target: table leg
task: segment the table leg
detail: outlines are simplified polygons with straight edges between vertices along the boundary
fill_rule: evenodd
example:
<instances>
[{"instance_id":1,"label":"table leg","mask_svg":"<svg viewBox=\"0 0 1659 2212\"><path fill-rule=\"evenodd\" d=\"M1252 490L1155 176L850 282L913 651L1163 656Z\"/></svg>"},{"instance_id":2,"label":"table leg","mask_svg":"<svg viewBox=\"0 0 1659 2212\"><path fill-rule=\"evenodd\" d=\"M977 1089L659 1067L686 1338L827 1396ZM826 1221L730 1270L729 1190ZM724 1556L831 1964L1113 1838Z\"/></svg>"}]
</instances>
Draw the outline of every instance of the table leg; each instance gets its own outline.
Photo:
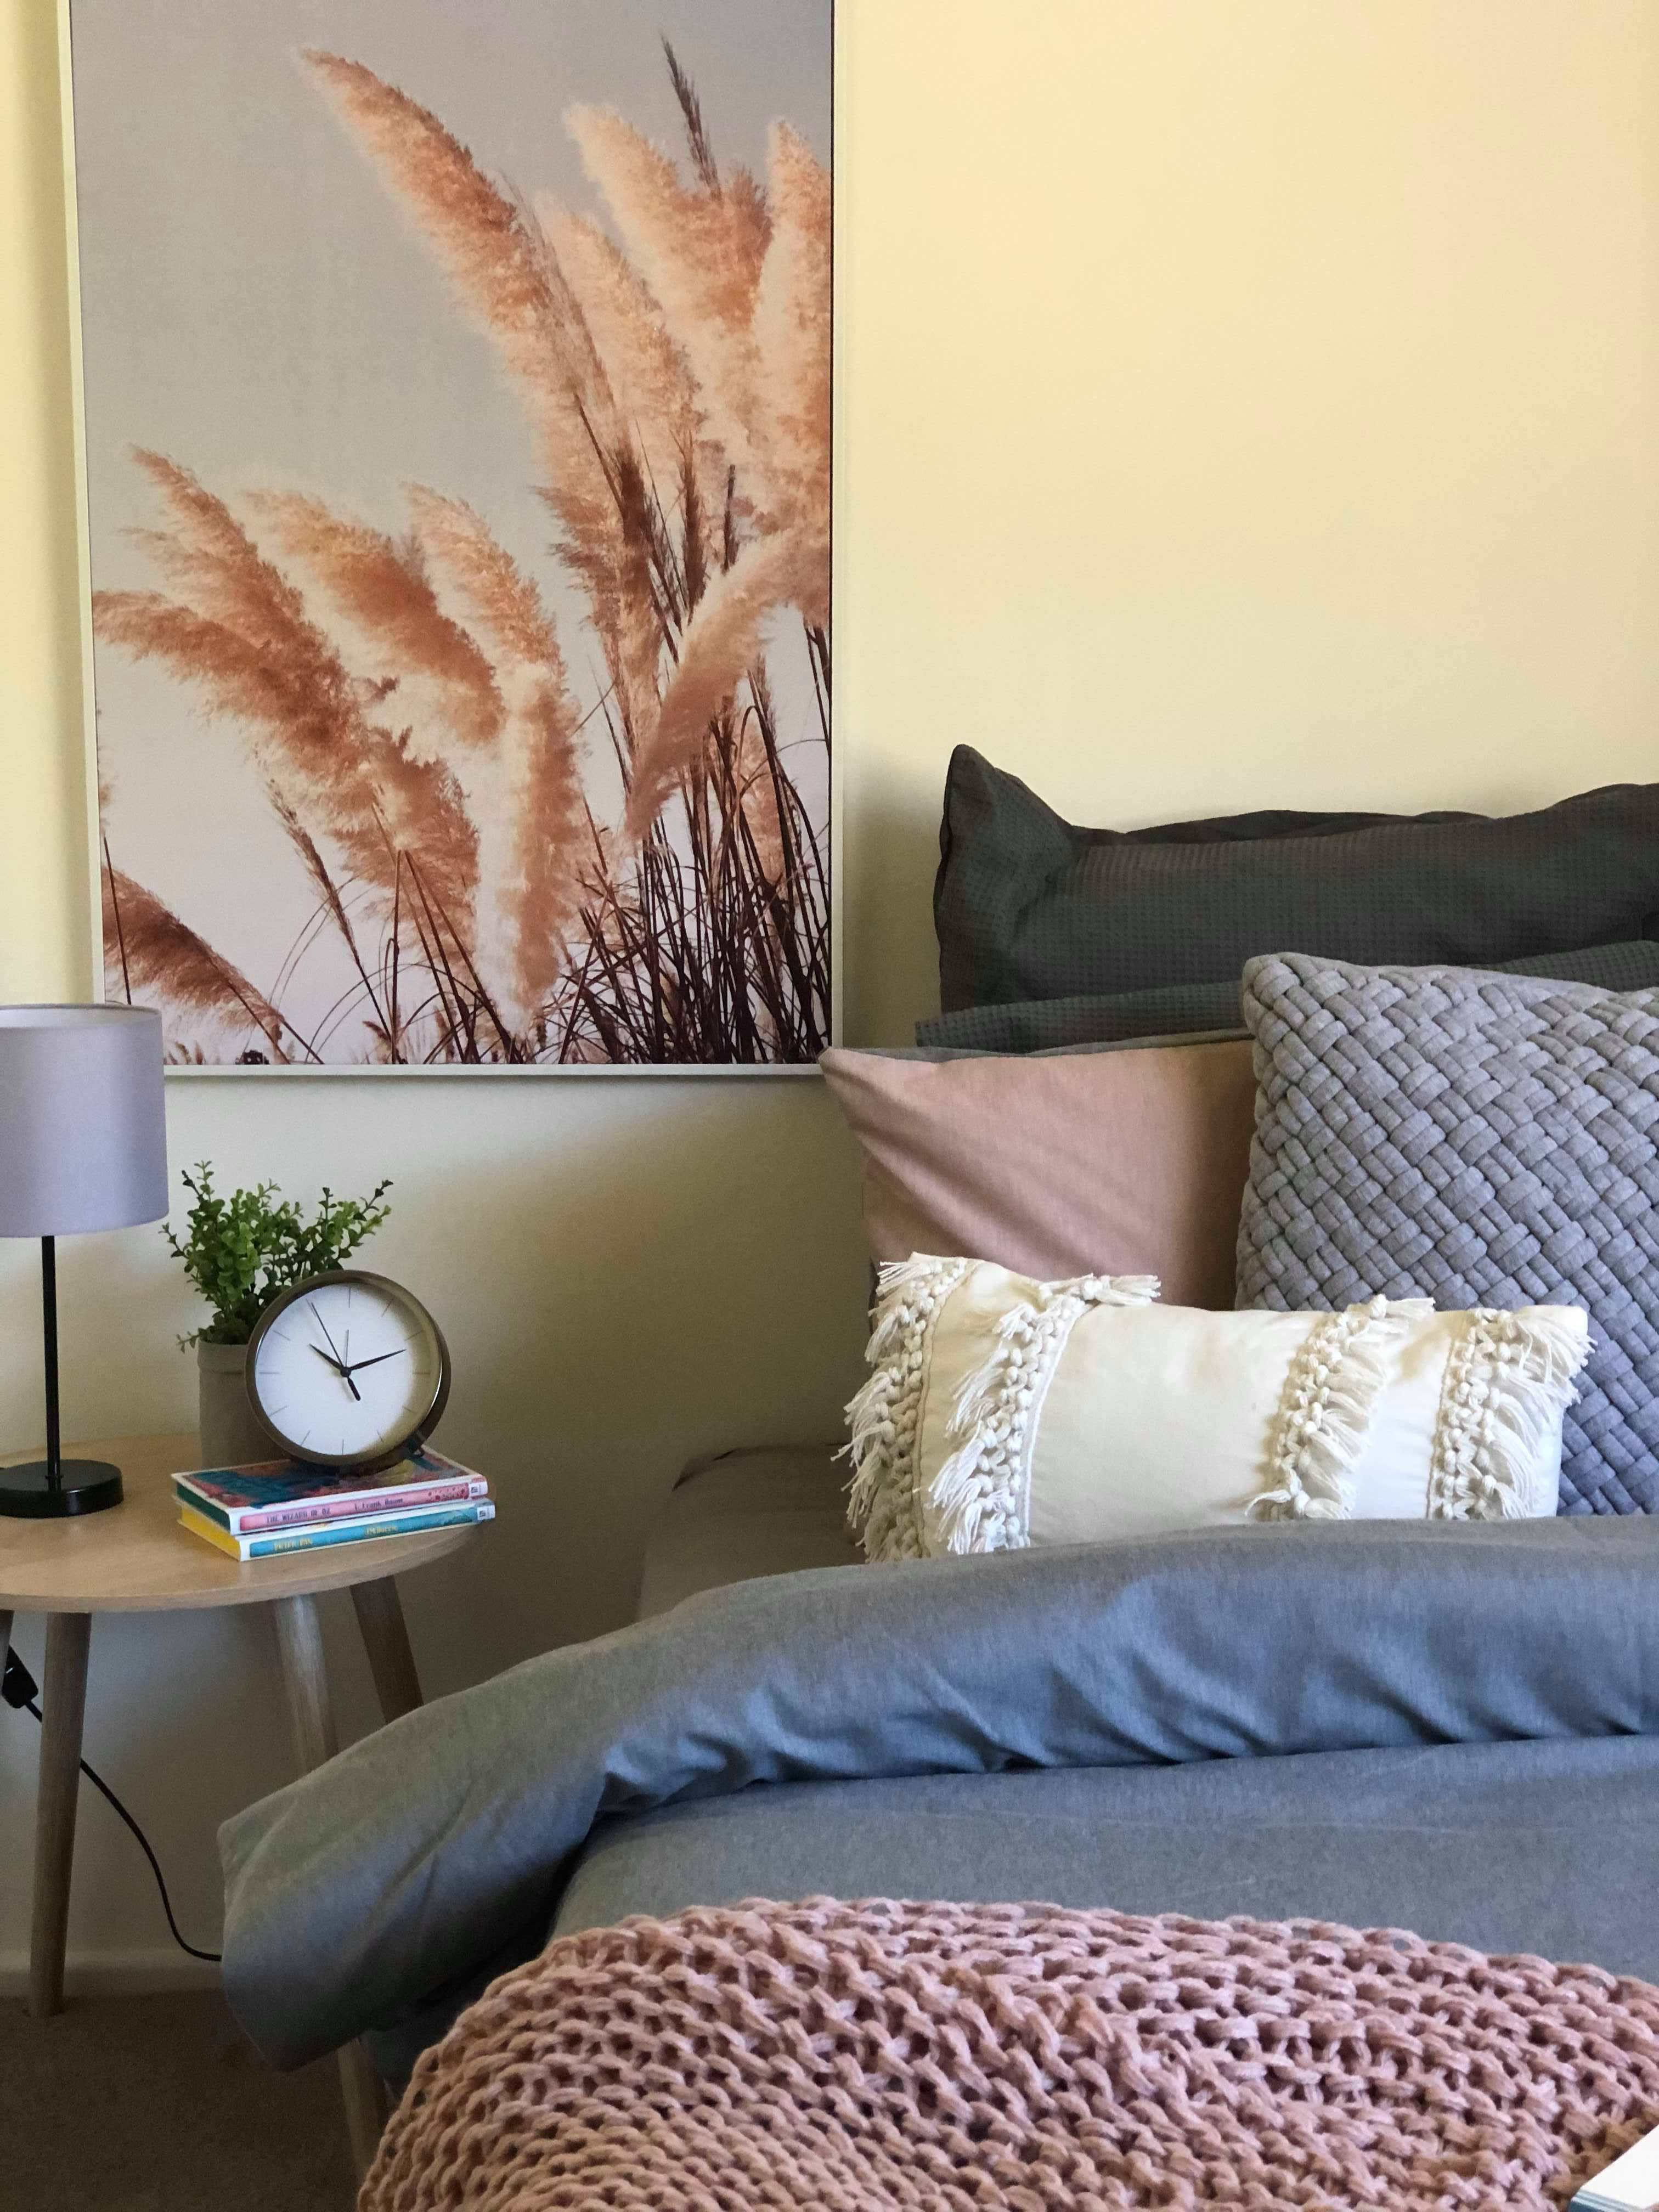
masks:
<instances>
[{"instance_id":1,"label":"table leg","mask_svg":"<svg viewBox=\"0 0 1659 2212\"><path fill-rule=\"evenodd\" d=\"M9 1650L10 1634L13 1620L13 1613L9 1609L0 1609L0 1674L3 1674Z\"/></svg>"},{"instance_id":2,"label":"table leg","mask_svg":"<svg viewBox=\"0 0 1659 2212\"><path fill-rule=\"evenodd\" d=\"M362 2040L344 2045L337 2054L356 2176L361 2186L373 2162L389 2113L385 2084Z\"/></svg>"},{"instance_id":3,"label":"table leg","mask_svg":"<svg viewBox=\"0 0 1659 2212\"><path fill-rule=\"evenodd\" d=\"M313 1595L301 1595L274 1601L272 1604L297 1761L301 1772L309 1771L336 1754L337 1738L328 1685L319 1615ZM361 2183L372 2161L387 2113L381 2079L361 2042L344 2045L337 2055L356 2175Z\"/></svg>"},{"instance_id":4,"label":"table leg","mask_svg":"<svg viewBox=\"0 0 1659 2212\"><path fill-rule=\"evenodd\" d=\"M304 1594L276 1600L272 1603L297 1764L302 1774L332 1759L337 1749L337 1739L328 1686L319 1613L313 1595Z\"/></svg>"},{"instance_id":5,"label":"table leg","mask_svg":"<svg viewBox=\"0 0 1659 2212\"><path fill-rule=\"evenodd\" d=\"M86 1613L58 1613L48 1617L40 1755L28 2008L35 2017L45 2017L61 2009L91 1621Z\"/></svg>"},{"instance_id":6,"label":"table leg","mask_svg":"<svg viewBox=\"0 0 1659 2212\"><path fill-rule=\"evenodd\" d=\"M395 1579L388 1576L376 1581L353 1585L351 1595L384 1719L389 1723L419 1707L422 1702L421 1686L404 1622Z\"/></svg>"}]
</instances>

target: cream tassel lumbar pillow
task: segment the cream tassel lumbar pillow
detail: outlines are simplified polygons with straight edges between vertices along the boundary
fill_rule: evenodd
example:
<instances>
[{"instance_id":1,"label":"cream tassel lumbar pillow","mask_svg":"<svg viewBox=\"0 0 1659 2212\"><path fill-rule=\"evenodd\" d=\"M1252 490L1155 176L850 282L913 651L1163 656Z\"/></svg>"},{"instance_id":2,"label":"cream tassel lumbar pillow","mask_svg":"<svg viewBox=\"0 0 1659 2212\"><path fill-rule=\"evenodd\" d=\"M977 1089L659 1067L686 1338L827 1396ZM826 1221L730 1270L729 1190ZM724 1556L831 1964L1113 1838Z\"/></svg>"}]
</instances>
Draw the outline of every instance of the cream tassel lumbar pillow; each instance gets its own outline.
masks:
<instances>
[{"instance_id":1,"label":"cream tassel lumbar pillow","mask_svg":"<svg viewBox=\"0 0 1659 2212\"><path fill-rule=\"evenodd\" d=\"M1089 1276L1043 1284L987 1262L921 1255L883 1268L866 1386L851 1403L849 1519L872 1561L1120 1538L1251 1520L1367 1518L1492 1519L1555 1513L1563 1416L1589 1346L1587 1316L1574 1306L1436 1313L1428 1300L1371 1300L1334 1313L1218 1312L1159 1305L1153 1278Z\"/></svg>"}]
</instances>

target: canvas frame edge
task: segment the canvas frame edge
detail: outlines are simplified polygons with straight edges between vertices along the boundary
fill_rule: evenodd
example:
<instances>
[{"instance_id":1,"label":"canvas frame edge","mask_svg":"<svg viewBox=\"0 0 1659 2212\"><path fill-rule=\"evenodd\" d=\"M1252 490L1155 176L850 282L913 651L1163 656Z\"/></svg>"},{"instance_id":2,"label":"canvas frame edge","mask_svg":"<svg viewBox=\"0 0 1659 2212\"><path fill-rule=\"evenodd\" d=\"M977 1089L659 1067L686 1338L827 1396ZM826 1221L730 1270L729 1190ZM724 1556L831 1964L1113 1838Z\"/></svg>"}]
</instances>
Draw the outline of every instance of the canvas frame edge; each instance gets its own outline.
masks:
<instances>
[{"instance_id":1,"label":"canvas frame edge","mask_svg":"<svg viewBox=\"0 0 1659 2212\"><path fill-rule=\"evenodd\" d=\"M105 1003L102 895L102 830L97 744L97 708L93 636L89 470L88 457L70 0L56 0L58 79L65 221L66 283L76 511L75 519L88 933L83 973L89 1003ZM619 1062L480 1066L345 1063L290 1066L170 1064L163 1070L166 1081L330 1082L343 1079L455 1081L608 1078L726 1079L818 1077L817 1064L781 1061L750 1064L730 1062ZM836 0L829 0L830 151L833 210L830 261L830 550L832 609L836 598L837 452L842 410L837 314L842 258L836 247L841 231L842 190L836 159L836 98L841 73L840 44L845 12ZM831 1048L842 1044L844 988L842 846L844 801L840 721L831 689L827 837L830 853L829 915L830 948L829 1040Z\"/></svg>"}]
</instances>

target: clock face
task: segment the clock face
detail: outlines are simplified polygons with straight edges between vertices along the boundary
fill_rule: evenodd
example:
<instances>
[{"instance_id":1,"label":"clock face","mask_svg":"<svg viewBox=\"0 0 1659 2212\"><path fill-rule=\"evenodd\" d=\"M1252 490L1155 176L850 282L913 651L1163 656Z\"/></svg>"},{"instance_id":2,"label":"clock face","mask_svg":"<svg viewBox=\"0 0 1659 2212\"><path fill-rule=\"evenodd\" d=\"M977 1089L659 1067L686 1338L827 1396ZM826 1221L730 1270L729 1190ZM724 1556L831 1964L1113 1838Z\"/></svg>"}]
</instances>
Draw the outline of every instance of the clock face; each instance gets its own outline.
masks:
<instances>
[{"instance_id":1,"label":"clock face","mask_svg":"<svg viewBox=\"0 0 1659 2212\"><path fill-rule=\"evenodd\" d=\"M293 1456L328 1466L363 1466L392 1458L434 1425L448 1389L448 1360L441 1334L419 1301L386 1278L343 1270L286 1292L263 1316L250 1346L247 1380L254 1410L281 1449Z\"/></svg>"}]
</instances>

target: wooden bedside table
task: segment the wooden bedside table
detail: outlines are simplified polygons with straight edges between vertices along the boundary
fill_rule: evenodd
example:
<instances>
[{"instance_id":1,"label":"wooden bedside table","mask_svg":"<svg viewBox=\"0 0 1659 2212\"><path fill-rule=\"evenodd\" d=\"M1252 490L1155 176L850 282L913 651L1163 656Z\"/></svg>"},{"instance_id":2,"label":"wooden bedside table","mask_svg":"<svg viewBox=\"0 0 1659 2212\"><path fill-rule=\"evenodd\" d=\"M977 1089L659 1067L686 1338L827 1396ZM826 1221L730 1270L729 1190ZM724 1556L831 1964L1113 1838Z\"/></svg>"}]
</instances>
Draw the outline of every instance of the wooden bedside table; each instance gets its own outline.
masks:
<instances>
[{"instance_id":1,"label":"wooden bedside table","mask_svg":"<svg viewBox=\"0 0 1659 2212\"><path fill-rule=\"evenodd\" d=\"M477 1533L466 1524L359 1544L338 1545L241 1565L180 1528L170 1476L198 1464L197 1437L188 1433L76 1444L76 1455L111 1461L121 1468L126 1496L122 1505L78 1519L0 1521L0 1665L15 1612L47 1615L28 2002L37 2017L60 2008L92 1616L255 1604L270 1606L275 1622L298 1766L306 1772L333 1755L337 1747L315 1600L318 1592L349 1588L382 1711L388 1722L421 1705L422 1694L393 1577L452 1553ZM366 2169L385 2118L380 2080L359 2045L339 2052L349 2124L360 2176Z\"/></svg>"}]
</instances>

